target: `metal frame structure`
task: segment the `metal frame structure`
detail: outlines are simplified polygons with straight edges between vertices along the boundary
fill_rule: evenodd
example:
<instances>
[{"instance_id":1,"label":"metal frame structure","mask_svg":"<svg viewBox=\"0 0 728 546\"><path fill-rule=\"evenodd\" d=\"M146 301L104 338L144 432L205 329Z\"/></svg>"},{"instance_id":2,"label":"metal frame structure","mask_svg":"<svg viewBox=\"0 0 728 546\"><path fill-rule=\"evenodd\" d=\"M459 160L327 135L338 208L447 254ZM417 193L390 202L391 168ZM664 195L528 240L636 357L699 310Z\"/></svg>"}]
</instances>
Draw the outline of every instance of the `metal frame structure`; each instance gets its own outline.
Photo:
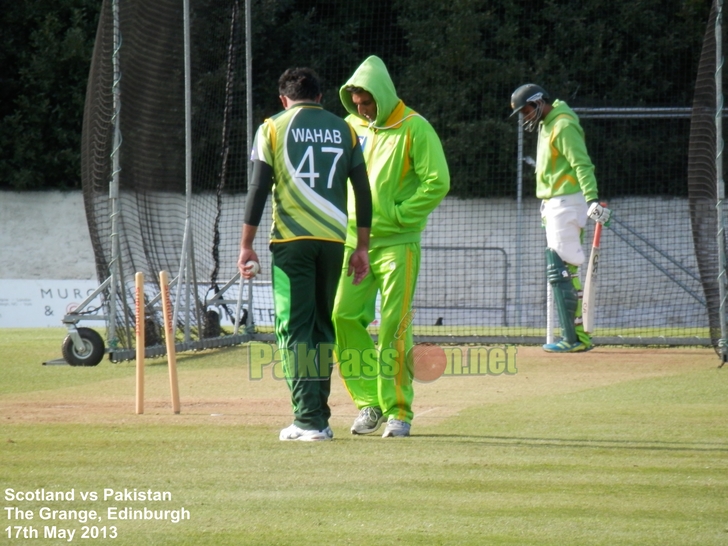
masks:
<instances>
[{"instance_id":1,"label":"metal frame structure","mask_svg":"<svg viewBox=\"0 0 728 546\"><path fill-rule=\"evenodd\" d=\"M123 142L120 127L121 105L121 74L119 58L122 51L122 42L119 19L119 0L111 0L114 30L113 67L113 142L111 156L112 165L109 186L109 198L111 205L111 253L109 277L72 312L65 315L62 320L69 333L63 343L64 361L72 365L98 365L99 343L104 344L101 336L78 326L84 320L106 320L108 347L101 347L112 361L132 360L136 355L135 348L118 348L117 302L119 298L126 303L127 297L124 280L118 227L122 212L119 197L119 175L121 171L119 153ZM192 197L192 128L190 17L189 0L183 0L184 37L185 111L185 222L181 255L177 275L170 282L170 288L176 288L172 323L183 327L183 341L174 344L178 351L192 350L237 345L250 340L255 330L252 314L253 296L252 281L245 282L239 272L210 298L206 299L206 307L235 306L236 310L233 335L193 339L191 326L194 320L201 326L200 307L197 303L198 289L194 258L194 244L191 227ZM249 134L252 126L252 91L251 0L245 0L246 42L247 123ZM145 313L152 314L161 310L161 293L144 304ZM163 356L167 351L164 343L145 348L145 356L150 357ZM104 314L89 314L88 308L95 299L104 295ZM243 332L240 331L240 317L244 304L248 310ZM235 299L227 298L226 293L237 284L239 293Z\"/></svg>"}]
</instances>

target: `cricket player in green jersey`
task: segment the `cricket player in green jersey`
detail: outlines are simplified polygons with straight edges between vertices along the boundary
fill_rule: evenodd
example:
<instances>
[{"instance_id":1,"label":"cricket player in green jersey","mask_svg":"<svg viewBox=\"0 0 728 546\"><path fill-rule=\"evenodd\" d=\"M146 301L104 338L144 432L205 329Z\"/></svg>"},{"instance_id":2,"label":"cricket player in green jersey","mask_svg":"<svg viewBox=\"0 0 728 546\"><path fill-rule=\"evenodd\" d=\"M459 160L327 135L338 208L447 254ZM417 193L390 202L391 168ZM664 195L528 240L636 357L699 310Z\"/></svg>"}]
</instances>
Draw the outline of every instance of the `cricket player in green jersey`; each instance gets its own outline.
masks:
<instances>
[{"instance_id":1,"label":"cricket player in green jersey","mask_svg":"<svg viewBox=\"0 0 728 546\"><path fill-rule=\"evenodd\" d=\"M348 391L360 412L351 429L352 434L373 433L387 420L383 437L409 436L412 418L413 380L412 346L413 299L420 266L420 239L429 215L449 191L450 176L441 142L430 123L398 98L393 82L382 60L372 55L364 61L340 90L340 98L349 115L346 119L355 129L364 152L372 194L373 212L369 255L371 274L358 285L342 273L334 307L334 315L340 371ZM356 249L355 209L350 205L345 255L350 256ZM375 303L378 292L381 296L380 319L377 347L366 330L375 317Z\"/></svg>"},{"instance_id":2,"label":"cricket player in green jersey","mask_svg":"<svg viewBox=\"0 0 728 546\"><path fill-rule=\"evenodd\" d=\"M238 266L244 279L256 276L252 262L260 261L252 246L269 192L273 191L273 221L270 239L276 339L282 355L283 369L290 389L294 416L293 424L281 431L279 439L309 441L329 440L334 436L328 423L331 413L328 403L335 336L331 317L334 298L342 268L346 235L349 179L355 203L351 204L355 219L352 251L347 253L345 269L352 284L359 284L369 272L368 247L372 212L370 189L362 152L351 125L321 107L320 79L310 68L288 69L279 79L279 93L284 110L264 122L257 131L252 152L253 172L247 197Z\"/></svg>"},{"instance_id":3,"label":"cricket player in green jersey","mask_svg":"<svg viewBox=\"0 0 728 546\"><path fill-rule=\"evenodd\" d=\"M542 200L541 213L547 241L546 258L548 280L552 287L563 338L557 342L545 344L542 348L548 352L582 352L592 348L591 338L584 330L582 318L582 288L577 269L585 260L582 244L583 232L588 217L607 226L612 212L599 203L594 167L587 151L584 133L577 115L565 102L558 99L552 100L543 88L534 84L524 84L514 91L511 97L512 115L521 114L522 127L530 132L538 128L536 171L536 196Z\"/></svg>"}]
</instances>

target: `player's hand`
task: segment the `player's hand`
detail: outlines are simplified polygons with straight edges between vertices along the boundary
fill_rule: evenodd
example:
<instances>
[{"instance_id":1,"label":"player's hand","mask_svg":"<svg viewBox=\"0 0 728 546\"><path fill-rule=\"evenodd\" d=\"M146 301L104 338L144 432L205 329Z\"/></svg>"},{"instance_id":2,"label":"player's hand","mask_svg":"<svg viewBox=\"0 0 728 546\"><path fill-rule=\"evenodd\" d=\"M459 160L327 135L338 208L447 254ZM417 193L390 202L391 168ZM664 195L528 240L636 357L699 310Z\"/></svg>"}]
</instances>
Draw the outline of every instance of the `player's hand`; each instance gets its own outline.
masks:
<instances>
[{"instance_id":1,"label":"player's hand","mask_svg":"<svg viewBox=\"0 0 728 546\"><path fill-rule=\"evenodd\" d=\"M243 278L248 279L252 279L257 274L253 271L253 267L250 265L245 265L251 261L255 262L260 263L258 257L256 253L253 249L241 249L239 257L237 264L239 270Z\"/></svg>"},{"instance_id":2,"label":"player's hand","mask_svg":"<svg viewBox=\"0 0 728 546\"><path fill-rule=\"evenodd\" d=\"M605 226L609 226L612 212L607 208L596 201L592 201L588 208L588 216L593 220Z\"/></svg>"},{"instance_id":3,"label":"player's hand","mask_svg":"<svg viewBox=\"0 0 728 546\"><path fill-rule=\"evenodd\" d=\"M353 284L356 285L360 284L362 280L366 277L369 272L369 260L368 251L365 249L357 249L351 256L349 261L347 275L349 276L354 275Z\"/></svg>"}]
</instances>

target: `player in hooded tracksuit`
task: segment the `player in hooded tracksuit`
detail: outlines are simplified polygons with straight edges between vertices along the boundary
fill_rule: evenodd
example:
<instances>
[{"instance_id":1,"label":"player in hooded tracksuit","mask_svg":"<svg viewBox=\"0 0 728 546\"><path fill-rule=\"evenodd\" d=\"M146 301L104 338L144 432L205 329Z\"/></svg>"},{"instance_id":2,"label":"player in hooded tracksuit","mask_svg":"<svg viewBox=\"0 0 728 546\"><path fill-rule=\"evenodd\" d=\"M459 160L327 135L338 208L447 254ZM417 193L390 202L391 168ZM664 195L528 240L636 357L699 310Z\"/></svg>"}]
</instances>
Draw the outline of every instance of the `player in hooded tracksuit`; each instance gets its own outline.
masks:
<instances>
[{"instance_id":1,"label":"player in hooded tracksuit","mask_svg":"<svg viewBox=\"0 0 728 546\"><path fill-rule=\"evenodd\" d=\"M384 436L408 436L412 418L413 378L411 351L413 344L412 327L413 313L412 304L420 266L420 239L428 217L449 191L450 176L442 145L435 131L428 121L398 98L393 82L382 60L372 55L364 61L340 90L340 98L349 115L346 119L357 133L363 150L371 187L373 212L369 255L371 274L358 285L353 285L350 278L342 274L335 301L333 316L336 334L340 371L349 392L360 413L352 428L352 433L364 434L376 431L383 421L388 420ZM378 292L381 296L379 333L377 346L366 329L375 318L375 302ZM346 246L346 257L352 252L356 239L354 211L350 205Z\"/></svg>"}]
</instances>

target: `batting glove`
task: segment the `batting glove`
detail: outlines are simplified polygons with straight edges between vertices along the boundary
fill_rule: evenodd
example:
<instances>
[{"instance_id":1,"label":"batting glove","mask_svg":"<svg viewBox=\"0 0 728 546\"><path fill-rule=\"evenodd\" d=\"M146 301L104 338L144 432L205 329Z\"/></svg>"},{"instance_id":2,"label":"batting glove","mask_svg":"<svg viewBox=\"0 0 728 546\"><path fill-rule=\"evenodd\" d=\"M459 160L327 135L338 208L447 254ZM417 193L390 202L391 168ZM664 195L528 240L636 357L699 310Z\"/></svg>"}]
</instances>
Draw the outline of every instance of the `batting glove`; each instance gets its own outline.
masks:
<instances>
[{"instance_id":1,"label":"batting glove","mask_svg":"<svg viewBox=\"0 0 728 546\"><path fill-rule=\"evenodd\" d=\"M611 214L611 210L603 206L596 201L590 203L588 210L588 216L593 220L606 226L609 226L610 222Z\"/></svg>"}]
</instances>

